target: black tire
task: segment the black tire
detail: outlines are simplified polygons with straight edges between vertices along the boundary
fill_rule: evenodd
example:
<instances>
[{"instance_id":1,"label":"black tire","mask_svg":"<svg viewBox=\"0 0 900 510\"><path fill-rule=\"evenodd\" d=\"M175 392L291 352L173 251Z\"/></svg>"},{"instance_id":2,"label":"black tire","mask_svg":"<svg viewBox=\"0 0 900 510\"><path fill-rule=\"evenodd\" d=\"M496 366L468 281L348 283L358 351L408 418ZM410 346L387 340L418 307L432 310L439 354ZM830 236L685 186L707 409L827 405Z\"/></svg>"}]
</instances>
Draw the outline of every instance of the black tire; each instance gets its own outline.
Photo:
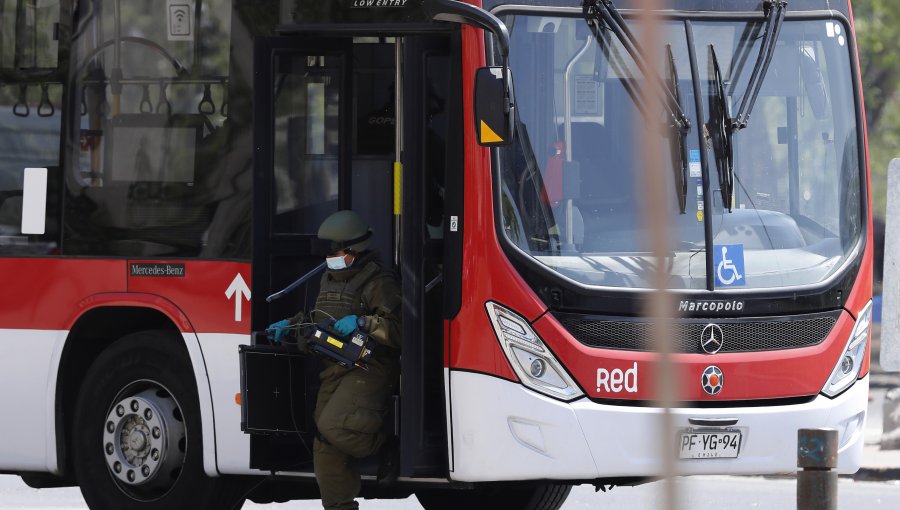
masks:
<instances>
[{"instance_id":1,"label":"black tire","mask_svg":"<svg viewBox=\"0 0 900 510\"><path fill-rule=\"evenodd\" d=\"M558 510L566 500L571 490L572 485L540 482L496 483L482 485L470 490L437 489L416 492L417 499L425 510L493 510L497 509L512 510Z\"/></svg>"},{"instance_id":2,"label":"black tire","mask_svg":"<svg viewBox=\"0 0 900 510\"><path fill-rule=\"evenodd\" d=\"M101 353L88 371L77 401L72 438L72 446L76 476L86 503L93 510L168 510L186 509L237 510L243 505L244 492L250 486L241 478L210 478L203 471L201 422L196 383L187 354L178 337L166 332L144 331L123 337Z\"/></svg>"}]
</instances>

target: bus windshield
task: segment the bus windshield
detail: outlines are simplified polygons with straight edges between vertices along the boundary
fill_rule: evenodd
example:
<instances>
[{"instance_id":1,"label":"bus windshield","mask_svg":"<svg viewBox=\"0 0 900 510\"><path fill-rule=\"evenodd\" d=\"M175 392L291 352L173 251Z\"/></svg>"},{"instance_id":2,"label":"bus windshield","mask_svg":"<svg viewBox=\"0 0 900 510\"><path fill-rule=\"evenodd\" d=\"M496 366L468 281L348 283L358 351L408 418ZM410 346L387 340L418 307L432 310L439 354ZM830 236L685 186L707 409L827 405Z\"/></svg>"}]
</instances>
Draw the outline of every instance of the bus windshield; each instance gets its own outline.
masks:
<instances>
[{"instance_id":1,"label":"bus windshield","mask_svg":"<svg viewBox=\"0 0 900 510\"><path fill-rule=\"evenodd\" d=\"M562 276L584 285L633 288L651 288L652 259L643 216L646 209L639 155L651 137L660 137L662 172L667 189L670 249L666 261L670 289L687 289L740 288L775 288L817 284L837 272L858 248L862 228L864 185L861 169L850 51L845 25L831 19L784 20L748 124L732 136L733 186L723 186L717 125L744 100L765 30L765 20L670 20L659 23L658 48L642 48L645 53L655 52L657 78L677 85L679 104L691 124L682 145L669 117L650 120L642 110L636 92L647 78L608 28L591 32L579 9L545 8L503 13L503 8L494 10L510 29L510 64L514 78L517 114L515 143L497 151L499 219L506 242ZM640 41L640 26L626 15L626 23ZM731 187L730 201L724 203L722 190ZM677 151L684 151L688 164L683 166ZM691 52L696 60L696 71L692 71ZM721 73L715 74L714 54Z\"/></svg>"}]
</instances>

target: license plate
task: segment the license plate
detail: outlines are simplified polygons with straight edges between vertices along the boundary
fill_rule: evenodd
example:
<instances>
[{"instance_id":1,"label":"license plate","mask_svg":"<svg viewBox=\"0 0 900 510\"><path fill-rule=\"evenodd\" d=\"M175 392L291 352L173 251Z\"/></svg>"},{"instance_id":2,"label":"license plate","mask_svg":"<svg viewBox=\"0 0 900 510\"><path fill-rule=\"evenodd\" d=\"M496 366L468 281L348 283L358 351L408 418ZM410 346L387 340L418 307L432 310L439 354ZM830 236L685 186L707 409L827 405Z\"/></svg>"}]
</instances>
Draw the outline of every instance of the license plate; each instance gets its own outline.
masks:
<instances>
[{"instance_id":1,"label":"license plate","mask_svg":"<svg viewBox=\"0 0 900 510\"><path fill-rule=\"evenodd\" d=\"M740 448L742 436L741 431L735 430L713 431L699 431L689 430L680 432L680 443L679 458L683 459L737 458Z\"/></svg>"}]
</instances>

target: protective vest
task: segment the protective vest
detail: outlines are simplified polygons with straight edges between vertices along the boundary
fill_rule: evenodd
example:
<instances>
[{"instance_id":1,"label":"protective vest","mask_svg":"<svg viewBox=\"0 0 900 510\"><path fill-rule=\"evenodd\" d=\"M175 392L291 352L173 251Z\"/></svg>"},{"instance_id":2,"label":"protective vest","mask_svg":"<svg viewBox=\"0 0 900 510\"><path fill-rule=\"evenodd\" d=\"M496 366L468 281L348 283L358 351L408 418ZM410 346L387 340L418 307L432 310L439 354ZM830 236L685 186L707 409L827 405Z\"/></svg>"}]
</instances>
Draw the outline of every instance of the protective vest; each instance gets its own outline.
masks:
<instances>
[{"instance_id":1,"label":"protective vest","mask_svg":"<svg viewBox=\"0 0 900 510\"><path fill-rule=\"evenodd\" d=\"M375 261L371 261L353 277L345 281L339 281L329 278L327 273L321 278L320 289L316 304L317 311L315 317L317 321L330 317L338 319L351 314L362 316L370 312L362 301L362 293L366 284L381 272L381 268Z\"/></svg>"}]
</instances>

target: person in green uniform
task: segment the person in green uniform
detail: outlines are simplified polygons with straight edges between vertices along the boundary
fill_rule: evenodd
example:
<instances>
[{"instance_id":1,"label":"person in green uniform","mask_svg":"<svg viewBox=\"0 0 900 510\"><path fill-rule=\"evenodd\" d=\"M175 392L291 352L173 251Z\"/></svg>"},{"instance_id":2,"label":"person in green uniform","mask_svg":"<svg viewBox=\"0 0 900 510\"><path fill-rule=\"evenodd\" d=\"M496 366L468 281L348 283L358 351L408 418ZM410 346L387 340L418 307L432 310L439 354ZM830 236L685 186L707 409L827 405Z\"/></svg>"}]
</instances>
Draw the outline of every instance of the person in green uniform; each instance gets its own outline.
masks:
<instances>
[{"instance_id":1,"label":"person in green uniform","mask_svg":"<svg viewBox=\"0 0 900 510\"><path fill-rule=\"evenodd\" d=\"M400 325L400 288L395 274L381 266L377 253L367 249L372 232L364 220L353 211L345 210L331 215L322 222L317 237L332 242L332 253L326 259L328 268L322 277L315 307L308 318L315 322L335 318L334 330L341 335L347 335L360 328L378 343L367 370L354 367L345 367L326 359L324 369L320 374L321 385L314 414L318 434L313 447L314 469L324 509L359 509L356 500L362 486L355 460L381 453L384 464L393 452L385 452L388 437L381 430L389 399L399 381ZM276 341L289 334L302 318L299 313L294 319L279 321L268 328ZM396 468L381 466L381 476Z\"/></svg>"}]
</instances>

